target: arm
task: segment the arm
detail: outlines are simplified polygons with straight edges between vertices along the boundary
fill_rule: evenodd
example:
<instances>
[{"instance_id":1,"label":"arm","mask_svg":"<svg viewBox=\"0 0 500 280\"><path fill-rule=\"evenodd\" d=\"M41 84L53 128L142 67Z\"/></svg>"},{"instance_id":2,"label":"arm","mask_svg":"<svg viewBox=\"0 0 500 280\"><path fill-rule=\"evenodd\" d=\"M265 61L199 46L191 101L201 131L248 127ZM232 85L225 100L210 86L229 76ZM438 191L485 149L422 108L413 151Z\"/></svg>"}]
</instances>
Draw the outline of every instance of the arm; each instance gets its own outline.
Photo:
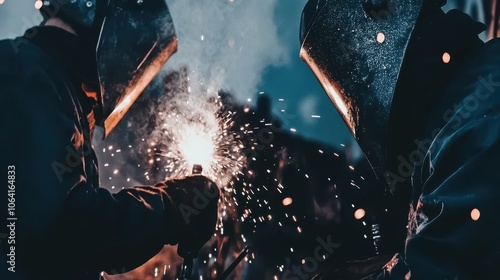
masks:
<instances>
[{"instance_id":1,"label":"arm","mask_svg":"<svg viewBox=\"0 0 500 280\"><path fill-rule=\"evenodd\" d=\"M130 270L140 265L156 254L167 243L176 243L177 218L176 207L165 186L136 188L125 190L113 195L106 190L92 185L85 175L83 158L71 157L68 149L79 148L78 133L74 118L59 100L55 87L51 82L52 78L44 70L34 67L27 73L14 73L8 70L0 72L0 83L3 101L1 113L2 129L6 132L1 135L1 164L2 172L6 172L7 166L14 165L16 170L16 179L17 251L19 255L19 262L37 261L43 263L46 258L59 270ZM2 197L7 193L4 186L2 193Z\"/></svg>"},{"instance_id":2,"label":"arm","mask_svg":"<svg viewBox=\"0 0 500 280\"><path fill-rule=\"evenodd\" d=\"M406 260L413 279L490 279L500 263L500 243L498 237L500 233L500 220L498 216L498 208L500 204L500 171L498 161L500 157L500 113L498 106L482 113L476 112L470 120L461 119L463 124L458 128L452 126L458 122L454 119L443 129L441 138L430 149L431 174L424 184L423 192L420 198L420 212L426 220L419 227L416 234L409 236L406 249ZM471 212L474 208L480 211L480 218L475 222L471 217ZM494 103L496 96L484 102ZM460 117L458 113L455 118Z\"/></svg>"}]
</instances>

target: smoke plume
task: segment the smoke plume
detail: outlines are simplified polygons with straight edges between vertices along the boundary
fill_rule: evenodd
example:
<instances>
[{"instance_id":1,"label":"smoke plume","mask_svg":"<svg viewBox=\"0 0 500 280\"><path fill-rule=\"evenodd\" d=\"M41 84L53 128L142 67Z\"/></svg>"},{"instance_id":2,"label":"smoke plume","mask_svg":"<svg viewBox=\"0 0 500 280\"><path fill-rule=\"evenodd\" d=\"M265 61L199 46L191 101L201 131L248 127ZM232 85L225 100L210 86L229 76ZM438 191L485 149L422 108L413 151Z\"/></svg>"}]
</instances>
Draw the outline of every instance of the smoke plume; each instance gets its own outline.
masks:
<instances>
[{"instance_id":1,"label":"smoke plume","mask_svg":"<svg viewBox=\"0 0 500 280\"><path fill-rule=\"evenodd\" d=\"M277 29L274 19L274 11L278 0L167 0L176 27L179 43L179 50L167 63L166 69L175 69L181 66L187 66L190 71L191 85L193 92L198 92L202 89L212 92L220 90L230 91L240 102L253 96L261 79L261 75L264 69L269 66L279 66L286 63L289 56L287 48L278 37Z\"/></svg>"}]
</instances>

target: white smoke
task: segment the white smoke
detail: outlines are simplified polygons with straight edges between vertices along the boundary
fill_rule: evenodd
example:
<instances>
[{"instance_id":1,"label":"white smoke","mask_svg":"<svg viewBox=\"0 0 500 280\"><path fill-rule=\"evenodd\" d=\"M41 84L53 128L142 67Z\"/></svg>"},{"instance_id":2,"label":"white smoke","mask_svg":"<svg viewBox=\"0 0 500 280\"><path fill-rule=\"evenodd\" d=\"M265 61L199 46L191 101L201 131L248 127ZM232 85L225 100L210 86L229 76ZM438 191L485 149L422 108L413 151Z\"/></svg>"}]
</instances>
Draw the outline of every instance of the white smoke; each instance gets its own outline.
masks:
<instances>
[{"instance_id":1,"label":"white smoke","mask_svg":"<svg viewBox=\"0 0 500 280\"><path fill-rule=\"evenodd\" d=\"M278 0L167 0L177 33L179 42L179 51L167 62L166 69L175 69L181 66L187 66L190 70L191 86L194 92L201 92L197 87L201 85L204 91L216 92L220 90L226 90L234 94L237 100L242 101L254 95L264 70L267 66L279 66L288 62L289 50L279 38L274 17L274 11Z\"/></svg>"},{"instance_id":2,"label":"white smoke","mask_svg":"<svg viewBox=\"0 0 500 280\"><path fill-rule=\"evenodd\" d=\"M193 163L202 164L205 175L217 181L223 187L232 176L236 175L247 162L241 151L240 135L231 131L234 122L232 118L234 112L222 110L218 94L221 90L231 93L236 101L243 101L255 95L263 72L267 66L278 66L288 62L289 55L288 49L279 38L274 18L275 7L278 0L167 0L178 36L178 52L166 63L165 70L177 72L179 76L171 78L179 81L159 81L170 85L169 94L163 95L152 113L156 117L155 130L149 137L149 141L169 147L160 153L159 161L165 160L166 164L163 168L169 177L189 174Z\"/></svg>"},{"instance_id":3,"label":"white smoke","mask_svg":"<svg viewBox=\"0 0 500 280\"><path fill-rule=\"evenodd\" d=\"M0 3L0 39L10 38L14 38L23 34L27 29L37 25L41 22L43 18L39 11L35 9L34 5L35 1L26 1L8 0L4 0L2 5Z\"/></svg>"}]
</instances>

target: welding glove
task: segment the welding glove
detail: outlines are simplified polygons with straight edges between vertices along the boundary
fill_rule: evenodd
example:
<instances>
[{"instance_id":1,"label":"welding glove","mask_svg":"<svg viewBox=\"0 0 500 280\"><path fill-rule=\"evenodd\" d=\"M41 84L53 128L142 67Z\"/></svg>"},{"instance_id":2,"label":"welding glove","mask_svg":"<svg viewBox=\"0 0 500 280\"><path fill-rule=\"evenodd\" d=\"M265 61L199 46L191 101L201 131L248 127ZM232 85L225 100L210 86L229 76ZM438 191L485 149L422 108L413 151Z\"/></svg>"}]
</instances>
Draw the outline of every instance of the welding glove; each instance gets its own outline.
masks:
<instances>
[{"instance_id":1,"label":"welding glove","mask_svg":"<svg viewBox=\"0 0 500 280\"><path fill-rule=\"evenodd\" d=\"M218 210L218 203L220 195L217 185L209 179L200 175L195 175L181 179L169 180L159 185L164 187L165 191L170 199L168 207L172 210L173 216L172 231L168 243L172 245L179 243L178 252L182 257L191 256L196 257L197 253L212 236L215 232Z\"/></svg>"}]
</instances>

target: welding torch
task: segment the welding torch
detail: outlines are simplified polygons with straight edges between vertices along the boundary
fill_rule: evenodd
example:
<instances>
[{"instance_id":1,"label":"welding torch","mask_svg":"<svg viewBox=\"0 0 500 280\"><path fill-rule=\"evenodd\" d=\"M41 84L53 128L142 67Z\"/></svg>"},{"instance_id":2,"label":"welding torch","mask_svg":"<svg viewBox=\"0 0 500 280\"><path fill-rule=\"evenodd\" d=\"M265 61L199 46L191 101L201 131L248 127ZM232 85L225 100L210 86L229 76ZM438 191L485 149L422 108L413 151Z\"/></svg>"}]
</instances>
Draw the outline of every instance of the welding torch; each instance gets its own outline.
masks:
<instances>
[{"instance_id":1,"label":"welding torch","mask_svg":"<svg viewBox=\"0 0 500 280\"><path fill-rule=\"evenodd\" d=\"M194 259L198 257L199 251L203 245L201 247L198 245L194 245L189 241L195 239L196 232L188 231L181 242L179 242L177 252L184 260L180 271L179 280L191 280L193 275ZM240 254L216 280L225 280L233 271L238 265L251 251L250 247L246 246ZM192 175L196 176L201 174L203 170L201 165L195 164L192 170Z\"/></svg>"},{"instance_id":2,"label":"welding torch","mask_svg":"<svg viewBox=\"0 0 500 280\"><path fill-rule=\"evenodd\" d=\"M247 246L243 249L243 250L238 256L229 266L217 279L218 280L225 280L233 271L239 264L251 251L251 247Z\"/></svg>"},{"instance_id":3,"label":"welding torch","mask_svg":"<svg viewBox=\"0 0 500 280\"><path fill-rule=\"evenodd\" d=\"M183 263L180 272L179 280L191 280L192 278L194 259L198 257L199 251L202 248L194 248L189 241L187 241L178 243L177 254L183 258ZM193 176L201 175L203 169L201 165L197 164L193 165L192 174ZM190 240L189 235L186 239L185 237L184 240Z\"/></svg>"}]
</instances>

